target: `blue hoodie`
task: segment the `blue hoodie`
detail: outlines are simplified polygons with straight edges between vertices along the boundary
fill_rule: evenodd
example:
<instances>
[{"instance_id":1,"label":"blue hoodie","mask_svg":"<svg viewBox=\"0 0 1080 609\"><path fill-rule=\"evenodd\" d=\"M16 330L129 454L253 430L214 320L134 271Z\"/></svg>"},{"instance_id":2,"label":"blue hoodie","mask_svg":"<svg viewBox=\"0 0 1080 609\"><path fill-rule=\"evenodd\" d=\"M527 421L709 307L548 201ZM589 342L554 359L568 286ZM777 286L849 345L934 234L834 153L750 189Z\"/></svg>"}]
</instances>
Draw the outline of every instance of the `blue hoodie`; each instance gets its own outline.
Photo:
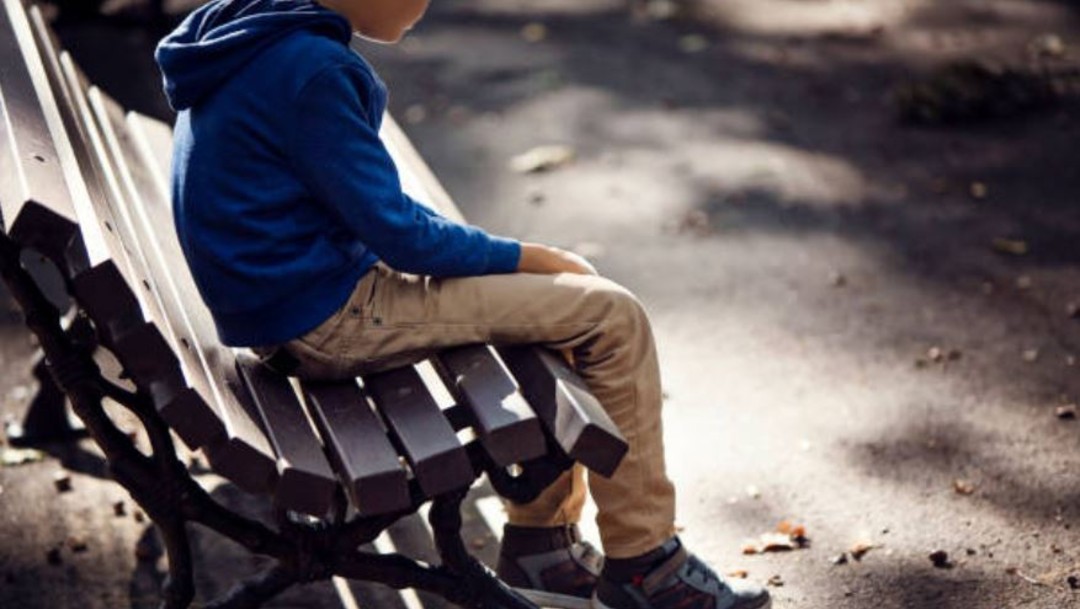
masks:
<instances>
[{"instance_id":1,"label":"blue hoodie","mask_svg":"<svg viewBox=\"0 0 1080 609\"><path fill-rule=\"evenodd\" d=\"M215 0L197 10L159 44L156 57L164 76L166 94L178 114L174 135L172 192L176 229L195 282L214 319L222 342L236 347L280 344L309 332L343 306L359 278L379 259L399 271L438 276L465 276L515 271L520 255L520 244L446 219L403 194L395 166L378 136L387 90L369 65L348 47L352 29L343 17L308 0Z\"/></svg>"}]
</instances>

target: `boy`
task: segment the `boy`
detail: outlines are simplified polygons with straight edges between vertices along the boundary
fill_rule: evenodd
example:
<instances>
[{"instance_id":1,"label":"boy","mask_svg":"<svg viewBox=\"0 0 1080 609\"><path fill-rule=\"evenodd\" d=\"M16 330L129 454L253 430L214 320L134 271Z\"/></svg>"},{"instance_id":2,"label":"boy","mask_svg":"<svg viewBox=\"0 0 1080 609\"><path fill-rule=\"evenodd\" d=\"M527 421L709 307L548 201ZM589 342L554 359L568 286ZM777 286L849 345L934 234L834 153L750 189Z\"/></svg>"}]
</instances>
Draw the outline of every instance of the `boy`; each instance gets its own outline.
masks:
<instances>
[{"instance_id":1,"label":"boy","mask_svg":"<svg viewBox=\"0 0 1080 609\"><path fill-rule=\"evenodd\" d=\"M723 580L683 548L674 531L674 491L664 469L659 371L648 321L638 301L623 288L603 278L583 258L555 248L497 237L447 219L402 194L396 169L377 135L387 91L369 65L347 47L353 32L380 42L395 42L426 12L428 0L214 0L191 14L159 47L157 55L171 104L177 111L173 176L174 213L179 238L201 294L213 314L220 337L228 345L252 348L279 371L311 378L346 377L420 359L439 347L467 343L539 343L572 351L577 369L629 441L630 450L613 478L591 477L606 560L579 539L576 528L585 494L580 470L569 471L530 505L510 505L497 573L540 603L577 609L760 609L771 604L764 589Z\"/></svg>"}]
</instances>

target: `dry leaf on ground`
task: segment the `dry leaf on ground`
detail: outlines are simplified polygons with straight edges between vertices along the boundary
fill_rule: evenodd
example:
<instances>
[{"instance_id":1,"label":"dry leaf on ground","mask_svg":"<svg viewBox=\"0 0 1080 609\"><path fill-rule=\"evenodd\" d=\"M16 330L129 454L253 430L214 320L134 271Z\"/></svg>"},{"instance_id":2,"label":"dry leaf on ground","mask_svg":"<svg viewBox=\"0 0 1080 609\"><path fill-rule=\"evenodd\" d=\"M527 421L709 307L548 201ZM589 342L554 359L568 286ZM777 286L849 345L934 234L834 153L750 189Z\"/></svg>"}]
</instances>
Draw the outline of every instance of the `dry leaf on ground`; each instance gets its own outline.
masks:
<instances>
[{"instance_id":1,"label":"dry leaf on ground","mask_svg":"<svg viewBox=\"0 0 1080 609\"><path fill-rule=\"evenodd\" d=\"M1065 420L1075 420L1077 417L1077 404L1069 404L1067 405L1062 405L1055 408L1055 416L1060 419Z\"/></svg>"},{"instance_id":2,"label":"dry leaf on ground","mask_svg":"<svg viewBox=\"0 0 1080 609\"><path fill-rule=\"evenodd\" d=\"M509 165L512 170L518 173L536 173L553 170L572 161L575 155L574 149L564 145L544 145L535 147L512 158Z\"/></svg>"},{"instance_id":3,"label":"dry leaf on ground","mask_svg":"<svg viewBox=\"0 0 1080 609\"><path fill-rule=\"evenodd\" d=\"M5 466L16 466L40 461L44 459L45 454L40 450L25 448L0 447L0 465Z\"/></svg>"},{"instance_id":4,"label":"dry leaf on ground","mask_svg":"<svg viewBox=\"0 0 1080 609\"><path fill-rule=\"evenodd\" d=\"M865 540L856 541L849 549L848 552L852 558L858 561L862 559L868 552L878 546L872 542Z\"/></svg>"},{"instance_id":5,"label":"dry leaf on ground","mask_svg":"<svg viewBox=\"0 0 1080 609\"><path fill-rule=\"evenodd\" d=\"M959 479L953 481L953 489L955 493L962 495L972 495L976 490L975 485L970 481Z\"/></svg>"},{"instance_id":6,"label":"dry leaf on ground","mask_svg":"<svg viewBox=\"0 0 1080 609\"><path fill-rule=\"evenodd\" d=\"M992 246L993 250L999 253L1017 256L1025 255L1029 252L1029 248L1027 242L1022 240L999 237L992 240Z\"/></svg>"},{"instance_id":7,"label":"dry leaf on ground","mask_svg":"<svg viewBox=\"0 0 1080 609\"><path fill-rule=\"evenodd\" d=\"M757 538L744 544L742 550L743 554L756 554L774 552L784 552L809 547L810 541L806 534L805 526L785 520L778 524L776 531L764 533Z\"/></svg>"}]
</instances>

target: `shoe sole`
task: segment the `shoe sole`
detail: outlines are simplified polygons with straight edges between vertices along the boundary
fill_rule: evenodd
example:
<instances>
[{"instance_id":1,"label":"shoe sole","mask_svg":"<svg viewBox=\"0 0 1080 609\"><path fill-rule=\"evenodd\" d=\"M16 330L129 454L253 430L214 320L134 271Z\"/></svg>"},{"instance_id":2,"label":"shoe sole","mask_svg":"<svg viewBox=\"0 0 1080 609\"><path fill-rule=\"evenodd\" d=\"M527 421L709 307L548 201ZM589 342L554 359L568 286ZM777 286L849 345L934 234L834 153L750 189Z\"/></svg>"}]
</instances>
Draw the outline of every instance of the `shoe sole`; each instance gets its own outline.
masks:
<instances>
[{"instance_id":1,"label":"shoe sole","mask_svg":"<svg viewBox=\"0 0 1080 609\"><path fill-rule=\"evenodd\" d=\"M589 609L616 609L616 608L608 606L598 599L598 597L594 594L588 602ZM763 604L755 606L745 606L737 609L771 609L772 605L772 600L771 596L766 598Z\"/></svg>"},{"instance_id":2,"label":"shoe sole","mask_svg":"<svg viewBox=\"0 0 1080 609\"><path fill-rule=\"evenodd\" d=\"M569 595L555 593L539 590L531 589L515 588L515 591L523 596L535 604L541 607L557 609L590 609L590 599Z\"/></svg>"}]
</instances>

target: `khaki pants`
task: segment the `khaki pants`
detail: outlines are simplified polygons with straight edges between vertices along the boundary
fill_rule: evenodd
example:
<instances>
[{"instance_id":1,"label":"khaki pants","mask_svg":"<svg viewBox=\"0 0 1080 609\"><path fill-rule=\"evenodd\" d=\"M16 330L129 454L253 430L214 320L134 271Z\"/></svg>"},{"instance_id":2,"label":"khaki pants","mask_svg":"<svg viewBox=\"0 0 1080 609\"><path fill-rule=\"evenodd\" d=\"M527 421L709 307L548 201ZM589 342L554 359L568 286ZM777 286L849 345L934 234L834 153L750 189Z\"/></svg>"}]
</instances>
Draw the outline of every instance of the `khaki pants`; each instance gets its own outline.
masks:
<instances>
[{"instance_id":1,"label":"khaki pants","mask_svg":"<svg viewBox=\"0 0 1080 609\"><path fill-rule=\"evenodd\" d=\"M661 417L661 394L658 364L649 322L638 300L625 289L605 278L570 274L548 275L512 274L443 279L406 275L378 265L358 282L356 289L344 307L316 329L286 346L301 363L298 375L313 378L349 377L421 360L440 347L481 342L497 344L540 343L573 353L574 366L629 442L629 452L611 479L590 474L589 485L598 508L598 525L606 555L619 559L634 556L655 548L674 534L674 489L665 472ZM507 506L510 523L526 526L555 526L579 521L586 491L580 466L563 475L533 503Z\"/></svg>"}]
</instances>

